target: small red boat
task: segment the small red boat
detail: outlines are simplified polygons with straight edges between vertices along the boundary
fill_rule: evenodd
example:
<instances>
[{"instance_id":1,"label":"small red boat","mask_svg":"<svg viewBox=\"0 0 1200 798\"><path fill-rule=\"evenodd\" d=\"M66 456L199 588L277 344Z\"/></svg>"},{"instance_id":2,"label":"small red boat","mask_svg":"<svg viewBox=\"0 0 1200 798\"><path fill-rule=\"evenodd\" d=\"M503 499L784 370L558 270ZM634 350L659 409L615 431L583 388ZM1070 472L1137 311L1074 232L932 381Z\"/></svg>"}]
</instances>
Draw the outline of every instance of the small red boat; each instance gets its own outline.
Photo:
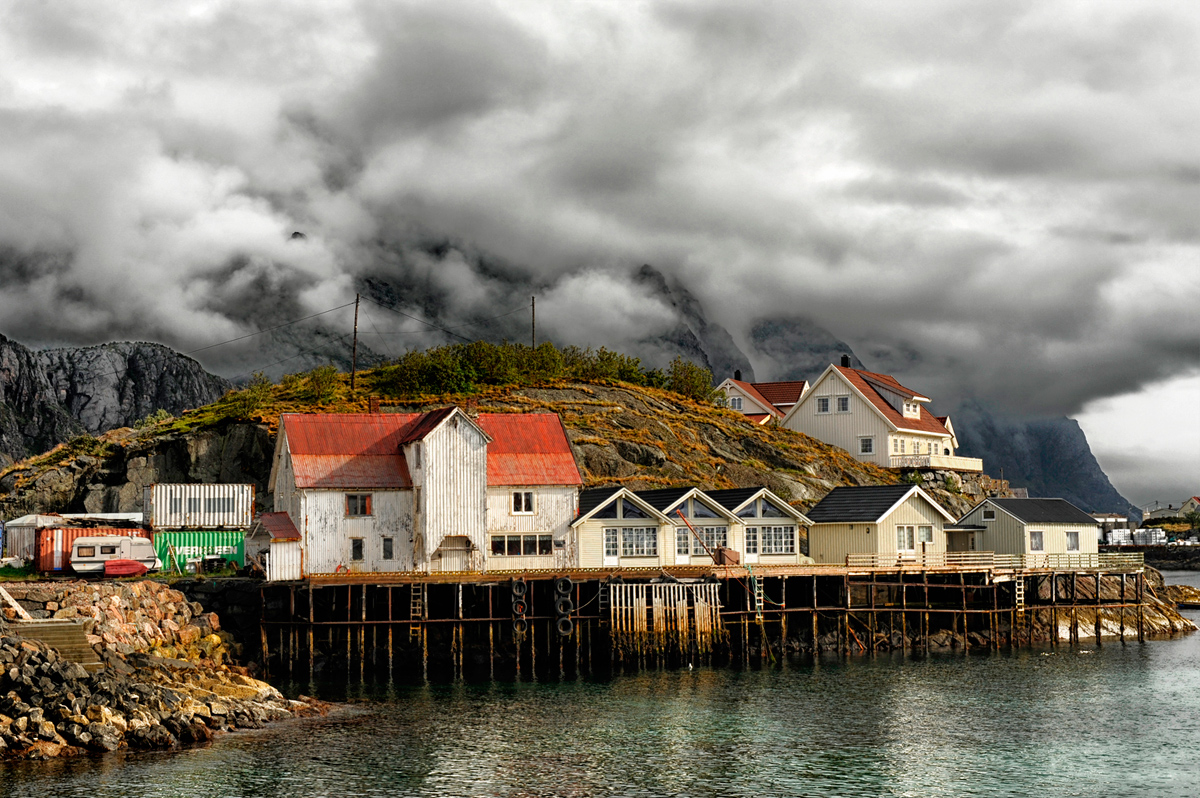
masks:
<instances>
[{"instance_id":1,"label":"small red boat","mask_svg":"<svg viewBox=\"0 0 1200 798\"><path fill-rule=\"evenodd\" d=\"M128 559L109 559L104 562L104 572L105 576L110 578L134 576L140 576L146 574L149 569L145 564L136 560Z\"/></svg>"}]
</instances>

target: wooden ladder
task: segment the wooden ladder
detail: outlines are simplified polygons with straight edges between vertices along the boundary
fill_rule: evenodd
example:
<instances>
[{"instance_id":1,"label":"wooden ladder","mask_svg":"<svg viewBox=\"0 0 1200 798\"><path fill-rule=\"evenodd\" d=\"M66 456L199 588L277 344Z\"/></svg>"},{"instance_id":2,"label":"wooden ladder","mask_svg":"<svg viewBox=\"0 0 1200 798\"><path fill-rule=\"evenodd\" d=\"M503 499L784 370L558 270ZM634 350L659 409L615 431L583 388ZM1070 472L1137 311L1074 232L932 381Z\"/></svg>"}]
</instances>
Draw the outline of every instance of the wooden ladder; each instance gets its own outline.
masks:
<instances>
[{"instance_id":1,"label":"wooden ladder","mask_svg":"<svg viewBox=\"0 0 1200 798\"><path fill-rule=\"evenodd\" d=\"M426 585L414 583L410 585L410 639L414 640L420 637L421 628L419 623L425 619L426 599Z\"/></svg>"},{"instance_id":2,"label":"wooden ladder","mask_svg":"<svg viewBox=\"0 0 1200 798\"><path fill-rule=\"evenodd\" d=\"M1014 588L1015 608L1019 611L1025 610L1025 582L1024 578L1018 577L1014 584Z\"/></svg>"},{"instance_id":3,"label":"wooden ladder","mask_svg":"<svg viewBox=\"0 0 1200 798\"><path fill-rule=\"evenodd\" d=\"M610 607L611 605L610 588L610 584L606 582L601 582L599 586L598 601L598 610L600 617L600 623L605 624L609 622L611 617Z\"/></svg>"},{"instance_id":4,"label":"wooden ladder","mask_svg":"<svg viewBox=\"0 0 1200 798\"><path fill-rule=\"evenodd\" d=\"M751 573L749 577L755 605L756 619L759 623L763 620L764 598L763 585L763 581Z\"/></svg>"}]
</instances>

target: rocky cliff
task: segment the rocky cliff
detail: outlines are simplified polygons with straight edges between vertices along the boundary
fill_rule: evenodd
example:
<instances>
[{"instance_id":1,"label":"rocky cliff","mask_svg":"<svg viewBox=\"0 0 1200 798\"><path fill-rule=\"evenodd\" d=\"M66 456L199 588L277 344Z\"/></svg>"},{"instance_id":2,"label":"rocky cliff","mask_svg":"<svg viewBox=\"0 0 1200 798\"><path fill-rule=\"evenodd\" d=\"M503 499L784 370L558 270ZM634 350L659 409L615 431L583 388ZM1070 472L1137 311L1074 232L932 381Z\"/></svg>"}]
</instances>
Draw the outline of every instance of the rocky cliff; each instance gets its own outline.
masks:
<instances>
[{"instance_id":1,"label":"rocky cliff","mask_svg":"<svg viewBox=\"0 0 1200 798\"><path fill-rule=\"evenodd\" d=\"M69 348L35 351L0 335L0 463L39 453L82 433L96 434L132 424L160 409L173 415L212 402L232 387L231 382L208 373L195 361L157 343L125 342L82 348Z\"/></svg>"}]
</instances>

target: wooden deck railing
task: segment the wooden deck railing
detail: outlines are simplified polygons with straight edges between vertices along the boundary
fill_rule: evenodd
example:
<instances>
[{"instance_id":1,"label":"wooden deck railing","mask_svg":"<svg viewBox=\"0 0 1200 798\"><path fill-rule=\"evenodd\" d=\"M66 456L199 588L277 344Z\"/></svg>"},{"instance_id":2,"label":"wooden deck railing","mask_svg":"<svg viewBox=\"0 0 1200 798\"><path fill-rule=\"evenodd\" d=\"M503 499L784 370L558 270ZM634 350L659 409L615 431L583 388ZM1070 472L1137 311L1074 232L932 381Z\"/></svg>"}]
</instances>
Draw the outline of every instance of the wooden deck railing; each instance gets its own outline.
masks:
<instances>
[{"instance_id":1,"label":"wooden deck railing","mask_svg":"<svg viewBox=\"0 0 1200 798\"><path fill-rule=\"evenodd\" d=\"M1079 553L1008 555L991 552L932 552L909 554L848 554L845 565L852 568L882 568L886 569L905 568L921 569L942 568L973 569L1029 569L1072 570L1141 568L1145 564L1142 553Z\"/></svg>"},{"instance_id":2,"label":"wooden deck railing","mask_svg":"<svg viewBox=\"0 0 1200 798\"><path fill-rule=\"evenodd\" d=\"M898 455L890 457L889 465L893 468L926 468L970 472L981 472L983 468L981 459L967 457L936 455Z\"/></svg>"}]
</instances>

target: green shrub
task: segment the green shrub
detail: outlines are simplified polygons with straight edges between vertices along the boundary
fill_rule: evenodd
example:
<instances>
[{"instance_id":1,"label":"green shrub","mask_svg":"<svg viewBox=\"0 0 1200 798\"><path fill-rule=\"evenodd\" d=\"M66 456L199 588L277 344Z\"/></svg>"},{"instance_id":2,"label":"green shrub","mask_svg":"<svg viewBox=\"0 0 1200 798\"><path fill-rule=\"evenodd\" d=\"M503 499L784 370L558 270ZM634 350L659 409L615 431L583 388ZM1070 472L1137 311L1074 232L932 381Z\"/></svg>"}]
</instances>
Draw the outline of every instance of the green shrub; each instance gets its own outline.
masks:
<instances>
[{"instance_id":1,"label":"green shrub","mask_svg":"<svg viewBox=\"0 0 1200 798\"><path fill-rule=\"evenodd\" d=\"M274 384L261 372L255 372L246 388L238 392L235 397L235 405L242 417L251 417L268 403L272 397Z\"/></svg>"},{"instance_id":2,"label":"green shrub","mask_svg":"<svg viewBox=\"0 0 1200 798\"><path fill-rule=\"evenodd\" d=\"M160 408L145 417L134 422L134 428L139 429L147 428L172 419L173 417L168 411Z\"/></svg>"},{"instance_id":3,"label":"green shrub","mask_svg":"<svg viewBox=\"0 0 1200 798\"><path fill-rule=\"evenodd\" d=\"M710 370L678 356L671 364L667 374L667 388L671 390L700 402L711 402L714 396L713 377Z\"/></svg>"},{"instance_id":4,"label":"green shrub","mask_svg":"<svg viewBox=\"0 0 1200 798\"><path fill-rule=\"evenodd\" d=\"M311 399L320 404L330 402L335 398L340 382L340 374L337 368L330 363L313 369L305 375Z\"/></svg>"}]
</instances>

